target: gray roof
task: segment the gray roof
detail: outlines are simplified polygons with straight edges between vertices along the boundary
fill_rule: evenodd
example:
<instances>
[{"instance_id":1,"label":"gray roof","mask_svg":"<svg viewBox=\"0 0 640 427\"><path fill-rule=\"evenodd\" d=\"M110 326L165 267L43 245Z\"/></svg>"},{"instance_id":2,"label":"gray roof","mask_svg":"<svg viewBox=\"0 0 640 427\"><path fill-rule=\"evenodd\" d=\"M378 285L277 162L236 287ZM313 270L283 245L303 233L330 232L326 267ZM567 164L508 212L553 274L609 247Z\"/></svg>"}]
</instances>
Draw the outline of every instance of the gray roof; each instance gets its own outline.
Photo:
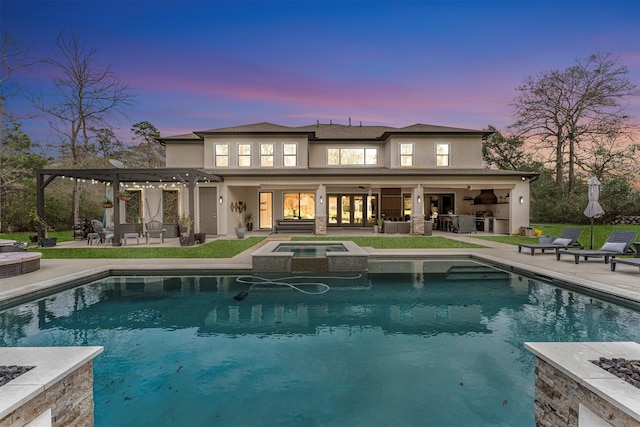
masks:
<instances>
[{"instance_id":1,"label":"gray roof","mask_svg":"<svg viewBox=\"0 0 640 427\"><path fill-rule=\"evenodd\" d=\"M330 124L317 124L295 127L284 126L266 122L198 131L188 134L159 138L160 142L169 141L203 139L206 135L261 134L306 134L310 140L377 140L384 141L391 135L445 134L452 135L476 135L485 137L493 133L486 130L479 130L424 124L419 123L400 128L385 126L373 126Z\"/></svg>"}]
</instances>

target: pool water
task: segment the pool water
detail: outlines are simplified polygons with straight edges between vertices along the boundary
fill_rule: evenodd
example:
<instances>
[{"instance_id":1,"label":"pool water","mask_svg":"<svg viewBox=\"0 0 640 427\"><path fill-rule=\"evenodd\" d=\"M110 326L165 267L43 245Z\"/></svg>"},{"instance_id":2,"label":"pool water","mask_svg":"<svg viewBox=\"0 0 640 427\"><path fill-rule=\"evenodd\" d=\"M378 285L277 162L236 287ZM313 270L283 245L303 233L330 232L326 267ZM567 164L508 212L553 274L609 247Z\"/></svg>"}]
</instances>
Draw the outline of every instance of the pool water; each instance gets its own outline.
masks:
<instances>
[{"instance_id":1,"label":"pool water","mask_svg":"<svg viewBox=\"0 0 640 427\"><path fill-rule=\"evenodd\" d=\"M524 341L640 341L640 312L484 266L442 269L442 260L410 272L372 273L364 277L282 279L294 283L323 282L331 287L328 292L308 295L285 286L253 286L245 299L238 301L232 297L249 286L245 280L237 283L235 274L210 277L116 277L97 281L0 312L2 346L102 345L106 350L94 360L95 426L440 426L534 426L534 357L522 347ZM311 292L321 285L300 285Z\"/></svg>"}]
</instances>

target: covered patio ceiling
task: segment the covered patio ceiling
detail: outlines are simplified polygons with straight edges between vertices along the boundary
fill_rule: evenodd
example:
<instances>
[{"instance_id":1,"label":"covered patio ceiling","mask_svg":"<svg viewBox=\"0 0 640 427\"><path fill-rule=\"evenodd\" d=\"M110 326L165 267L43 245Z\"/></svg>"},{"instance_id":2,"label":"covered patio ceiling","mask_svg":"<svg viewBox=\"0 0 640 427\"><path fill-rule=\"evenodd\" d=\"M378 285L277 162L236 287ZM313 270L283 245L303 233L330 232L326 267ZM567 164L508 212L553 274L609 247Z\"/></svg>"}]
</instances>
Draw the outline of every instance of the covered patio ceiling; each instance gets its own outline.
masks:
<instances>
[{"instance_id":1,"label":"covered patio ceiling","mask_svg":"<svg viewBox=\"0 0 640 427\"><path fill-rule=\"evenodd\" d=\"M139 169L113 168L111 169L42 169L37 171L37 212L40 218L46 218L44 199L44 193L47 186L56 178L68 178L76 180L86 180L110 184L113 188L117 189L121 183L174 182L184 184L189 190L189 205L188 214L192 217L195 210L194 197L194 188L198 182L219 182L223 181L222 177L204 172L197 169L175 168ZM119 230L120 218L119 199L114 196L114 233L113 246L120 246L120 234ZM39 227L38 233L40 240L43 236L43 230ZM193 243L193 227L190 234L191 243Z\"/></svg>"}]
</instances>

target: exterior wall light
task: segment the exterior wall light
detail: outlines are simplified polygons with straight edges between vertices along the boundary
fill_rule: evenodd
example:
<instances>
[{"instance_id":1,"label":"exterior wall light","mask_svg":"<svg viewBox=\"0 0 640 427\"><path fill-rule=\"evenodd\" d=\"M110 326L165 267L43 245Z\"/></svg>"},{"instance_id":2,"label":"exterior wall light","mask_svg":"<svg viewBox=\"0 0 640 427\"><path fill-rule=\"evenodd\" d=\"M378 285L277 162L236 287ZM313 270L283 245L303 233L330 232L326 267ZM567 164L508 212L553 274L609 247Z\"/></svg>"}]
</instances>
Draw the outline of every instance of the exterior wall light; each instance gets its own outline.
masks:
<instances>
[{"instance_id":1,"label":"exterior wall light","mask_svg":"<svg viewBox=\"0 0 640 427\"><path fill-rule=\"evenodd\" d=\"M224 200L223 201L223 196L220 196L219 199L219 204L223 204Z\"/></svg>"},{"instance_id":2,"label":"exterior wall light","mask_svg":"<svg viewBox=\"0 0 640 427\"><path fill-rule=\"evenodd\" d=\"M519 202L520 204L524 204L524 197L522 196L519 197Z\"/></svg>"},{"instance_id":3,"label":"exterior wall light","mask_svg":"<svg viewBox=\"0 0 640 427\"><path fill-rule=\"evenodd\" d=\"M319 199L320 204L324 204L323 203L324 200L322 194Z\"/></svg>"}]
</instances>

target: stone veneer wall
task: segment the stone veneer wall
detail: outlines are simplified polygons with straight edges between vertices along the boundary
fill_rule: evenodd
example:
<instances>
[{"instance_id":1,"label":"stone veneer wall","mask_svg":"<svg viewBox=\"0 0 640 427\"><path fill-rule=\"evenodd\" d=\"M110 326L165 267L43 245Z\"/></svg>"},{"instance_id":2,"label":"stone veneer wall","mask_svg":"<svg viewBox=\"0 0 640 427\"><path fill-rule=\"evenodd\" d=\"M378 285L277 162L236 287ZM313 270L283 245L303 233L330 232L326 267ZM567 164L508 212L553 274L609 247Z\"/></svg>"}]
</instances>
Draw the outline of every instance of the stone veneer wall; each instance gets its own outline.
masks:
<instances>
[{"instance_id":1,"label":"stone veneer wall","mask_svg":"<svg viewBox=\"0 0 640 427\"><path fill-rule=\"evenodd\" d=\"M576 381L540 358L536 357L535 364L535 414L536 426L547 427L579 426L579 414L581 405L614 427L638 427L638 422L618 408L586 388Z\"/></svg>"},{"instance_id":2,"label":"stone veneer wall","mask_svg":"<svg viewBox=\"0 0 640 427\"><path fill-rule=\"evenodd\" d=\"M8 426L15 427L24 426L50 408L52 415L52 426L68 427L85 426L94 426L93 376L92 361L89 361L81 367L40 393L18 408L0 420L0 426Z\"/></svg>"}]
</instances>

